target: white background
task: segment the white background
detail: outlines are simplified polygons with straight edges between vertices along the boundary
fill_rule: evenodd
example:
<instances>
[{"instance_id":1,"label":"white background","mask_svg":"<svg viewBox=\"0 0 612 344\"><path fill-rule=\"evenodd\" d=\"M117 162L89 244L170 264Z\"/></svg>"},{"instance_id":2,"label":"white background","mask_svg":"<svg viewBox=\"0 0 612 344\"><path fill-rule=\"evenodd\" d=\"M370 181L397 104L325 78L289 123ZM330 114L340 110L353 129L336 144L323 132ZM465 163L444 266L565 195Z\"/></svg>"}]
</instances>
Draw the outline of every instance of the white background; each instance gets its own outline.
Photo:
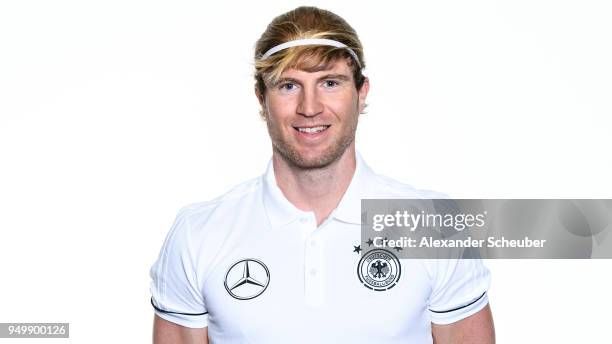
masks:
<instances>
[{"instance_id":1,"label":"white background","mask_svg":"<svg viewBox=\"0 0 612 344\"><path fill-rule=\"evenodd\" d=\"M253 94L252 59L254 43L273 17L304 3L287 0L219 3L163 1L1 1L0 9L0 322L71 322L71 343L149 343L152 319L148 271L179 208L189 203L211 199L238 183L262 173L271 153L264 123L259 118L257 101ZM361 118L357 146L374 170L421 188L438 190L454 197L545 198L612 198L611 120L612 68L610 5L605 1L419 1L395 3L350 0L319 4L343 16L359 33L364 45L371 88L369 112ZM601 342L608 339L612 261L498 261L487 261L494 275L490 296L499 343L556 343Z\"/></svg>"}]
</instances>

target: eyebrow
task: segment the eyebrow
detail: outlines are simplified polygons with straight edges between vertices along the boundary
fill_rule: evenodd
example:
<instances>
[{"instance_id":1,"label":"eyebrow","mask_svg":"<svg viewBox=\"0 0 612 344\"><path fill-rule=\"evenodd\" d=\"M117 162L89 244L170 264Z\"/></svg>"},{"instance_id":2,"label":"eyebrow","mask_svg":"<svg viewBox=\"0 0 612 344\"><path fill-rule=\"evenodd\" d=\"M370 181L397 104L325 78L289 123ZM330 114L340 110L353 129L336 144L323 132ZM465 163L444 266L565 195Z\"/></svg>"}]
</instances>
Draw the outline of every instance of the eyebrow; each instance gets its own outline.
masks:
<instances>
[{"instance_id":1,"label":"eyebrow","mask_svg":"<svg viewBox=\"0 0 612 344\"><path fill-rule=\"evenodd\" d=\"M327 74L318 79L318 81L320 81L326 79L338 79L343 81L347 81L350 80L350 77L344 74Z\"/></svg>"},{"instance_id":2,"label":"eyebrow","mask_svg":"<svg viewBox=\"0 0 612 344\"><path fill-rule=\"evenodd\" d=\"M317 82L328 79L337 79L343 81L349 81L350 77L344 74L327 74L322 76L317 79ZM294 78L284 77L285 78L281 78L273 85L275 86L280 84L284 82L292 82L300 84L302 83L298 80Z\"/></svg>"}]
</instances>

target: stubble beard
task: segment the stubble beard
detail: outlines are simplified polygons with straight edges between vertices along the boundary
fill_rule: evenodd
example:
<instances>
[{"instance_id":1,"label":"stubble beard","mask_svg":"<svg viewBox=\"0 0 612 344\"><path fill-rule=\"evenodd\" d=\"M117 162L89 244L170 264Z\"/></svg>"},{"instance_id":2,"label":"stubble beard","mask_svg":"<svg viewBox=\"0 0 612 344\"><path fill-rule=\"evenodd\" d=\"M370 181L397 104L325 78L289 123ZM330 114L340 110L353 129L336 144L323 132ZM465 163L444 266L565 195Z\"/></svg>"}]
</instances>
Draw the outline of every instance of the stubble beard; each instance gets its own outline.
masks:
<instances>
[{"instance_id":1,"label":"stubble beard","mask_svg":"<svg viewBox=\"0 0 612 344\"><path fill-rule=\"evenodd\" d=\"M336 140L331 145L318 155L310 158L303 155L297 150L295 146L285 140L280 133L271 126L270 122L267 121L268 131L272 141L274 152L278 154L286 162L292 167L304 170L324 168L339 160L349 146L354 142L357 125L357 119L351 123L350 127L346 128Z\"/></svg>"}]
</instances>

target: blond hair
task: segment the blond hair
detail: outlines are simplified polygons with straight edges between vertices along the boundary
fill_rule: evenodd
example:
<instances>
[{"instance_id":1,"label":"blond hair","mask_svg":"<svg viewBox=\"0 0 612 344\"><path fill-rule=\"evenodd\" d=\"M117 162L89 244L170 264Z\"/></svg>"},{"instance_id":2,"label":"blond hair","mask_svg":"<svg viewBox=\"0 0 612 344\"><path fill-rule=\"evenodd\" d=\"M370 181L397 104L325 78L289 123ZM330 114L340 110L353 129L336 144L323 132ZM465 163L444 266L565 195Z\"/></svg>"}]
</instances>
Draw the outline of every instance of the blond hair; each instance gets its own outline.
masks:
<instances>
[{"instance_id":1,"label":"blond hair","mask_svg":"<svg viewBox=\"0 0 612 344\"><path fill-rule=\"evenodd\" d=\"M340 59L345 59L352 70L357 90L361 89L365 78L361 72L365 65L362 45L354 29L342 18L332 12L314 7L302 6L274 18L256 43L255 52L255 72L256 86L261 94L265 94L266 84L275 84L285 70L294 68L310 72L314 72L328 69L332 63ZM360 62L355 61L346 48L318 45L308 45L291 47L277 52L264 60L260 58L270 49L278 45L292 40L303 39L333 39L342 43L354 51Z\"/></svg>"}]
</instances>

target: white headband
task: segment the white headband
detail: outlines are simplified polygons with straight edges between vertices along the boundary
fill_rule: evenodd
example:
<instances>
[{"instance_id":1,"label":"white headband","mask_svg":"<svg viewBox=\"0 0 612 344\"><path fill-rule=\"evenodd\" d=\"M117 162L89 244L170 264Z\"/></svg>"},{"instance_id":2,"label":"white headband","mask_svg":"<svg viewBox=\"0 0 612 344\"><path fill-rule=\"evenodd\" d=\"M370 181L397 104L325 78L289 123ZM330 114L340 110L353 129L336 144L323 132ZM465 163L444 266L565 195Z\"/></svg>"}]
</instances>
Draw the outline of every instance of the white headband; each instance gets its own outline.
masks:
<instances>
[{"instance_id":1,"label":"white headband","mask_svg":"<svg viewBox=\"0 0 612 344\"><path fill-rule=\"evenodd\" d=\"M334 40L328 39L299 39L286 42L273 47L263 54L260 60L265 60L273 54L277 52L291 47L309 45L318 45L333 46L339 48L345 48L352 56L361 69L361 64L358 57L356 53L346 45L340 42Z\"/></svg>"}]
</instances>

